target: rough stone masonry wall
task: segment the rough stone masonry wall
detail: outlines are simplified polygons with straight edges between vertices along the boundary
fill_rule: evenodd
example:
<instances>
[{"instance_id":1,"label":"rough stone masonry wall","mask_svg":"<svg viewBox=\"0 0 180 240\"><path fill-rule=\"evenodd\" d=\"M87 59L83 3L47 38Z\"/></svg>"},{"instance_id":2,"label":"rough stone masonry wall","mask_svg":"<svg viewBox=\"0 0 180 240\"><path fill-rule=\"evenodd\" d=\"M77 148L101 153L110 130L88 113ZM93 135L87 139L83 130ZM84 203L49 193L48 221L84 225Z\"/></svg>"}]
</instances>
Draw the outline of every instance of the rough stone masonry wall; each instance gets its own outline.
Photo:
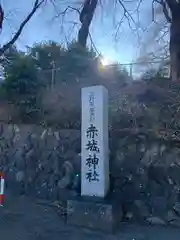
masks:
<instances>
[{"instance_id":1,"label":"rough stone masonry wall","mask_svg":"<svg viewBox=\"0 0 180 240\"><path fill-rule=\"evenodd\" d=\"M64 192L63 188L66 184L66 180L67 180L71 183L72 179L65 179L64 183L64 177L66 172L66 168L69 169L71 175L72 170L76 175L80 170L80 158L79 154L80 150L80 131L76 130L63 130L59 131L50 129L44 129L35 125L23 125L19 126L15 125L3 125L2 123L0 130L0 170L4 172L7 185L7 189L11 190L15 194L23 194L34 195L43 198L55 200L59 198L66 197L67 194L74 194L75 190L71 189Z\"/></svg>"},{"instance_id":2,"label":"rough stone masonry wall","mask_svg":"<svg viewBox=\"0 0 180 240\"><path fill-rule=\"evenodd\" d=\"M146 222L154 224L171 224L180 227L180 162L179 147L174 147L167 142L157 141L147 141L143 139L137 141L137 136L126 135L126 137L122 137L122 133L114 133L110 139L111 147L111 177L113 188L113 192L114 198L118 199L121 202L125 219L127 220L141 222Z\"/></svg>"},{"instance_id":3,"label":"rough stone masonry wall","mask_svg":"<svg viewBox=\"0 0 180 240\"><path fill-rule=\"evenodd\" d=\"M146 142L137 142L128 140L125 142L116 134L112 134L110 141L110 163L111 185L111 193L112 198L116 199L122 207L123 213L123 220L141 222L147 222L155 224L172 224L180 227L180 160L178 148L169 147L163 143L155 142L148 143ZM62 130L44 129L34 125L24 125L18 126L2 124L0 128L0 170L4 172L6 177L7 189L11 190L15 194L21 194L34 195L43 198L54 200L65 198L76 194L75 188L72 187L76 178L68 179L70 183L66 189L62 188L66 185L64 163L71 163L68 169L73 169L74 175L80 176L80 130Z\"/></svg>"}]
</instances>

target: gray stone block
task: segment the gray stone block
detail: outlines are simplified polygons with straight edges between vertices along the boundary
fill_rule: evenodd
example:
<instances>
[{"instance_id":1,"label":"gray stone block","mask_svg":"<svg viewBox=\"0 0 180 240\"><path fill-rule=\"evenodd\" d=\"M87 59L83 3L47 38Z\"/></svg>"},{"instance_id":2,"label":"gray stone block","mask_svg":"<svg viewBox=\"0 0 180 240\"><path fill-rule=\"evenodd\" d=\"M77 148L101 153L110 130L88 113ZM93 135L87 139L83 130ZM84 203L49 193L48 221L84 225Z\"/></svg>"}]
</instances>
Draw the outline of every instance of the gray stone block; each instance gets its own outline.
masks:
<instances>
[{"instance_id":1,"label":"gray stone block","mask_svg":"<svg viewBox=\"0 0 180 240\"><path fill-rule=\"evenodd\" d=\"M81 197L71 200L67 200L67 224L76 226L89 228L91 229L109 232L113 232L116 228L117 224L122 220L122 212L121 207L120 207L116 204L112 202L104 200L100 200L96 198L87 197L89 198L87 198Z\"/></svg>"}]
</instances>

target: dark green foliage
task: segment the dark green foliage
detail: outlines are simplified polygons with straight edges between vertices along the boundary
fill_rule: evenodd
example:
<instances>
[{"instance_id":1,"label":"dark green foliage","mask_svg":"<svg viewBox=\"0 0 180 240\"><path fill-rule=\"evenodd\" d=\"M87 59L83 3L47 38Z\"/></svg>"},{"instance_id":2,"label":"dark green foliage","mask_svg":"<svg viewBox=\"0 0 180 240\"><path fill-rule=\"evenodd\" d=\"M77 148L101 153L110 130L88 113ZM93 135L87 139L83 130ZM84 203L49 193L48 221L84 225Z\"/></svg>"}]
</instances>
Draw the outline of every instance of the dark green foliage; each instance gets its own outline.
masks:
<instances>
[{"instance_id":1,"label":"dark green foliage","mask_svg":"<svg viewBox=\"0 0 180 240\"><path fill-rule=\"evenodd\" d=\"M6 66L5 71L6 71L5 76L5 82L4 82L2 87L5 91L7 99L15 105L19 111L22 121L29 121L32 117L37 117L39 110L40 103L38 97L39 90L40 86L40 82L39 82L37 73L37 69L32 59L28 56L23 55L19 54L20 55L16 57L15 61L11 61L11 63Z\"/></svg>"},{"instance_id":2,"label":"dark green foliage","mask_svg":"<svg viewBox=\"0 0 180 240\"><path fill-rule=\"evenodd\" d=\"M59 67L63 62L63 57L65 53L65 49L60 45L58 43L51 41L47 41L49 42L39 43L34 45L30 50L30 55L34 60L36 64L36 66L42 70L46 70L54 68L53 67L53 62L54 60L55 67ZM36 59L33 57L37 57L37 59Z\"/></svg>"},{"instance_id":3,"label":"dark green foliage","mask_svg":"<svg viewBox=\"0 0 180 240\"><path fill-rule=\"evenodd\" d=\"M66 78L66 81L70 80L71 81L76 78L79 77L85 77L88 69L91 65L96 56L96 54L91 48L91 50L87 48L86 49L82 47L75 42L71 42L67 47L67 50L65 55L64 56L64 61L62 69L63 76Z\"/></svg>"},{"instance_id":4,"label":"dark green foliage","mask_svg":"<svg viewBox=\"0 0 180 240\"><path fill-rule=\"evenodd\" d=\"M0 98L7 100L15 106L19 115L20 121L37 123L44 122L47 124L58 124L65 127L74 127L79 128L80 122L80 105L76 105L79 103L80 95L79 89L85 85L99 84L110 85L111 83L116 90L115 96L117 93L118 89L124 87L130 79L126 70L121 68L119 64L115 64L110 67L107 66L103 68L100 63L100 59L92 49L82 47L75 42L69 43L66 48L55 42L51 41L37 44L30 48L28 54L18 51L13 45L5 55L5 59L1 62L5 69L5 80L0 89ZM66 93L62 89L65 84L67 88L72 89L72 99L67 99ZM56 93L52 92L56 89ZM52 88L48 89L50 85Z\"/></svg>"},{"instance_id":5,"label":"dark green foliage","mask_svg":"<svg viewBox=\"0 0 180 240\"><path fill-rule=\"evenodd\" d=\"M95 52L92 50L87 48L85 49L80 46L75 42L69 43L66 49L57 43L50 41L48 42L42 43L34 45L30 51L30 55L34 60L37 66L41 73L40 76L46 85L51 85L52 78L54 78L55 83L59 83L66 82L66 83L75 81L76 78L85 76L87 70L96 56ZM39 57L35 60L34 57Z\"/></svg>"}]
</instances>

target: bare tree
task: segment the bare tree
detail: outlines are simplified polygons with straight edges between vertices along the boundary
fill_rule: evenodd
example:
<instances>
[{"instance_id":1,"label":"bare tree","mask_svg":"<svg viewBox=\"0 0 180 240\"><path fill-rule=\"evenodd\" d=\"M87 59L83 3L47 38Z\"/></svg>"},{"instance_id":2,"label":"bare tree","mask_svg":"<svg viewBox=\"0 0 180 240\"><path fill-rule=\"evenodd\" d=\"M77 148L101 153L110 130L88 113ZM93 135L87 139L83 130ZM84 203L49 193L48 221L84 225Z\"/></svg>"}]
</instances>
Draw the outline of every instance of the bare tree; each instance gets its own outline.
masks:
<instances>
[{"instance_id":1,"label":"bare tree","mask_svg":"<svg viewBox=\"0 0 180 240\"><path fill-rule=\"evenodd\" d=\"M30 12L24 20L20 25L17 31L14 35L10 41L3 45L0 49L0 56L3 55L6 50L7 50L17 41L21 34L23 30L27 24L31 19L34 15L37 10L45 3L48 1L46 0L35 0L32 8ZM0 6L0 21L1 29L3 28L4 12L2 8L2 6Z\"/></svg>"},{"instance_id":2,"label":"bare tree","mask_svg":"<svg viewBox=\"0 0 180 240\"><path fill-rule=\"evenodd\" d=\"M164 14L167 20L170 24L170 42L169 46L171 67L171 75L172 81L180 81L180 1L178 0L157 0L157 2L161 4L163 8Z\"/></svg>"},{"instance_id":3,"label":"bare tree","mask_svg":"<svg viewBox=\"0 0 180 240\"><path fill-rule=\"evenodd\" d=\"M167 67L169 67L169 60L170 56L169 51L169 24L166 19L164 15L162 6L160 4L156 4L155 7L153 4L153 9L151 8L147 8L147 12L142 13L146 16L150 16L146 18L146 26L145 30L142 35L142 38L140 46L139 55L136 61L137 63L134 67L134 71L143 74L148 71L152 69L153 69L155 74L161 67L161 66L165 66L168 62Z\"/></svg>"},{"instance_id":4,"label":"bare tree","mask_svg":"<svg viewBox=\"0 0 180 240\"><path fill-rule=\"evenodd\" d=\"M173 81L180 81L180 18L180 1L176 0L151 0L152 6L152 12L154 12L154 5L155 3L162 7L164 16L166 17L166 21L169 23L170 27L169 35L170 35L169 47L171 67L171 77ZM78 32L78 41L81 46L84 47L86 46L87 40L89 33L89 29L93 19L96 10L98 5L104 6L107 1L103 0L81 0L82 8L75 8L71 6L76 0L69 1L62 1L67 4L65 10L58 15L68 14L69 10L75 10L78 14L81 26ZM139 34L141 19L139 19L140 9L141 6L145 0L134 0L130 1L124 0L109 0L112 8L114 5L122 9L118 11L118 21L115 28L117 34L123 21L127 20L129 27ZM60 5L61 4L53 0L34 0L34 4L30 12L24 20L20 25L19 28L10 41L3 45L0 49L0 55L2 55L10 46L14 44L21 34L24 28L37 11L41 6L49 1L55 6ZM4 14L3 9L1 9L0 16L0 23L3 27L3 20ZM129 10L131 5L135 6L134 9ZM136 14L136 18L135 20L134 14ZM152 18L153 22L155 20Z\"/></svg>"},{"instance_id":5,"label":"bare tree","mask_svg":"<svg viewBox=\"0 0 180 240\"><path fill-rule=\"evenodd\" d=\"M80 9L75 7L76 2L78 6L81 4L73 0L67 1L63 1L65 2L61 3L55 0L34 0L34 2L33 6L31 10L24 20L21 23L18 29L11 39L6 43L2 46L0 48L0 55L3 55L6 50L8 49L17 41L26 25L32 18L36 12L42 5L47 3L47 2L51 3L54 9L55 17L52 18L57 18L61 17L62 21L60 27L62 28L64 24L64 19L66 14L68 18L72 12L74 12L78 13L79 18L81 25L78 36L78 41L81 46L85 47L89 33L89 28L92 21L93 17L98 1L99 0L87 0L83 1L82 7L80 11ZM4 28L3 27L4 13L4 11L1 5L0 6L0 29ZM63 5L64 9L64 10L61 9L61 5Z\"/></svg>"},{"instance_id":6,"label":"bare tree","mask_svg":"<svg viewBox=\"0 0 180 240\"><path fill-rule=\"evenodd\" d=\"M170 63L171 67L171 80L174 81L180 81L180 1L178 0L151 0L152 9L152 21L154 21L154 13L158 3L161 8L166 19L167 24L165 24L165 28L160 30L159 31L161 39L168 33L170 37L169 42ZM138 15L140 11L140 6L144 3L145 5L145 1L143 0L125 1L127 0L114 0L121 6L124 11L124 16L129 19L129 21L133 22L132 15L132 11L128 11L127 5L129 2L134 3L136 6L136 11ZM153 40L155 41L158 39L156 38ZM119 18L122 19L122 16Z\"/></svg>"},{"instance_id":7,"label":"bare tree","mask_svg":"<svg viewBox=\"0 0 180 240\"><path fill-rule=\"evenodd\" d=\"M167 29L170 30L168 34L169 34L170 38L169 43L170 63L171 67L171 80L174 81L180 81L180 1L178 0L152 0L152 10L154 14L154 3L159 4L162 8L165 17L168 24L169 24L170 28L166 28L166 30L161 34L161 38L165 34L167 34Z\"/></svg>"},{"instance_id":8,"label":"bare tree","mask_svg":"<svg viewBox=\"0 0 180 240\"><path fill-rule=\"evenodd\" d=\"M162 7L164 16L165 16L167 22L170 26L169 37L170 35L169 46L170 57L171 71L171 77L172 81L180 81L180 0L151 0L152 6L152 11L154 14L154 7L155 3L160 5ZM138 16L140 10L140 6L146 1L140 0L127 1L125 0L114 0L114 2L122 8L123 12L119 13L119 22L116 27L117 32L125 18L127 19L130 27L131 27L133 23L135 27L139 22L135 21L132 13L136 12ZM87 35L88 37L89 26L91 23L94 12L98 2L101 2L97 0L85 0L84 7L82 11L89 5L89 12L87 11L88 14L86 14L87 18L86 17L83 23L81 18L80 20L82 24L79 34L78 39L82 46L86 45ZM130 11L128 7L127 7L129 3L132 4L134 3L136 5L136 9L134 11ZM167 33L167 27L164 33L161 32L161 39L163 34ZM105 1L101 1L102 5L103 5ZM152 22L154 19L152 16ZM140 27L137 25L137 29Z\"/></svg>"}]
</instances>

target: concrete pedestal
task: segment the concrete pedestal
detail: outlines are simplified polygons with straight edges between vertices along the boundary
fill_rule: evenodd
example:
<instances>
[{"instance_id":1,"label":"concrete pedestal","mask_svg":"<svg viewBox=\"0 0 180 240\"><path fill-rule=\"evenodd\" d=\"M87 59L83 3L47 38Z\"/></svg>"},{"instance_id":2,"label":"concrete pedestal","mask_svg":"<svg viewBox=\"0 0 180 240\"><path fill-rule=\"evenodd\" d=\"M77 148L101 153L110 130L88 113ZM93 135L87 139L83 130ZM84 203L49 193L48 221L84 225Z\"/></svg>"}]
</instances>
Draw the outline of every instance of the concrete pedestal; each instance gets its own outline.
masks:
<instances>
[{"instance_id":1,"label":"concrete pedestal","mask_svg":"<svg viewBox=\"0 0 180 240\"><path fill-rule=\"evenodd\" d=\"M116 204L109 201L88 197L80 197L75 199L67 201L67 224L76 226L89 228L94 230L98 230L113 233L116 228L116 227L120 222L122 218L122 212L120 208Z\"/></svg>"}]
</instances>

